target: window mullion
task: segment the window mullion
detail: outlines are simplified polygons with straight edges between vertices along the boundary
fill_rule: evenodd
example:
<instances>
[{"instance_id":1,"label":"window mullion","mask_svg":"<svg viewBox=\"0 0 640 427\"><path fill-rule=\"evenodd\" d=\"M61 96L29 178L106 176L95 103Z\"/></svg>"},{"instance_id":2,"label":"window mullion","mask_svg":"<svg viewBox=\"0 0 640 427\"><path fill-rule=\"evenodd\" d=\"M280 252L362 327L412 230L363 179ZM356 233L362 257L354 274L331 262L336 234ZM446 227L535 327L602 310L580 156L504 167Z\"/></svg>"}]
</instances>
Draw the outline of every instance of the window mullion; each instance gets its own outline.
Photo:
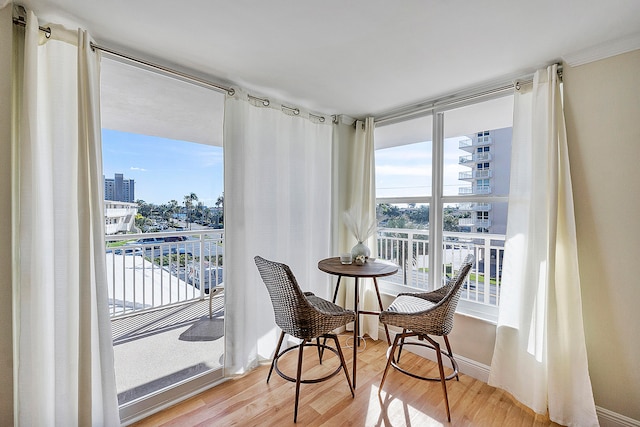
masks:
<instances>
[{"instance_id":1,"label":"window mullion","mask_svg":"<svg viewBox=\"0 0 640 427\"><path fill-rule=\"evenodd\" d=\"M440 286L442 278L443 205L442 199L443 195L443 170L444 166L443 162L444 140L444 113L440 112L433 115L433 132L432 155L432 205L430 209L429 234L430 235L429 244L429 288L434 289Z\"/></svg>"}]
</instances>

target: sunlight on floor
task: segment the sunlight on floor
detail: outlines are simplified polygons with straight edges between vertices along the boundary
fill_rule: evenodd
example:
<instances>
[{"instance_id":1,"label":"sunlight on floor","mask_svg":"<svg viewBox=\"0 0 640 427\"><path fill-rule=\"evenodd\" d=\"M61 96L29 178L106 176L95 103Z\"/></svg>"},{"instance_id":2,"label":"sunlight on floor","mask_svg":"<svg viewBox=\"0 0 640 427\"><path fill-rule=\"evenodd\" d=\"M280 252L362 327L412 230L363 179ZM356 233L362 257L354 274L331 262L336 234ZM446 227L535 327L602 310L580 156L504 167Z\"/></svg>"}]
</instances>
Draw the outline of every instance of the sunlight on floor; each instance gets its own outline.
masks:
<instances>
[{"instance_id":1,"label":"sunlight on floor","mask_svg":"<svg viewBox=\"0 0 640 427\"><path fill-rule=\"evenodd\" d=\"M366 411L367 415L364 425L392 425L390 420L394 420L394 425L400 417L405 419L405 425L409 426L414 425L418 425L422 427L430 427L443 426L443 424L437 420L406 403L383 390L379 395L377 386L371 386L369 393L369 410ZM361 394L364 390L358 390Z\"/></svg>"}]
</instances>

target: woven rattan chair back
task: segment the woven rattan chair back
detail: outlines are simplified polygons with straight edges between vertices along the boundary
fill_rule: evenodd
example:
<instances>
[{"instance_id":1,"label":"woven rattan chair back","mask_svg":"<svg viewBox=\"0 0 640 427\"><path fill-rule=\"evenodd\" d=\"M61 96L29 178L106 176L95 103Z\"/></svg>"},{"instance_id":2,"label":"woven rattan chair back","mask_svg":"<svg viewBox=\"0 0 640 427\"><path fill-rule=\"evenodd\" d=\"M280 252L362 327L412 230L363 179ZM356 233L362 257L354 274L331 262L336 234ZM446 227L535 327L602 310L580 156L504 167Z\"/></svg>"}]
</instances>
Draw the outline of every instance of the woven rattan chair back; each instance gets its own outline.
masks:
<instances>
[{"instance_id":1,"label":"woven rattan chair back","mask_svg":"<svg viewBox=\"0 0 640 427\"><path fill-rule=\"evenodd\" d=\"M467 279L475 259L473 254L468 254L465 258L456 275L444 286L440 288L442 293L444 293L443 299L435 305L441 307L441 320L436 317L432 322L431 335L447 335L452 331L454 316L460 297L462 287Z\"/></svg>"},{"instance_id":2,"label":"woven rattan chair back","mask_svg":"<svg viewBox=\"0 0 640 427\"><path fill-rule=\"evenodd\" d=\"M312 330L307 316L315 310L307 300L290 268L285 264L275 262L256 256L255 261L256 265L269 294L273 307L276 323L285 333L301 339L314 338L319 335Z\"/></svg>"},{"instance_id":3,"label":"woven rattan chair back","mask_svg":"<svg viewBox=\"0 0 640 427\"><path fill-rule=\"evenodd\" d=\"M387 310L381 313L380 317L381 323L397 326L422 334L442 336L450 333L453 327L454 314L460 297L460 289L465 282L474 261L474 256L470 254L465 258L456 275L444 286L434 291L423 293L401 293ZM424 305L424 310L419 308ZM424 299L424 303L419 302Z\"/></svg>"}]
</instances>

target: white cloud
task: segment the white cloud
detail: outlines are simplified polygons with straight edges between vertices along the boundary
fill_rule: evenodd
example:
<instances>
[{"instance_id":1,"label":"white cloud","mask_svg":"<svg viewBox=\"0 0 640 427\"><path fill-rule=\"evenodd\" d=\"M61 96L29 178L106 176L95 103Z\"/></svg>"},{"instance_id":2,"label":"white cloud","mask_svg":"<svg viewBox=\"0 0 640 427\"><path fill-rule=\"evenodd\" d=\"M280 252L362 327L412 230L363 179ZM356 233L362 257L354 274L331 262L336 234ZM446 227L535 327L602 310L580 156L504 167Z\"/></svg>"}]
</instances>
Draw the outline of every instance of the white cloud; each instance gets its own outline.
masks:
<instances>
[{"instance_id":1,"label":"white cloud","mask_svg":"<svg viewBox=\"0 0 640 427\"><path fill-rule=\"evenodd\" d=\"M130 167L130 170L135 171L139 171L146 172L147 170L143 168L137 167Z\"/></svg>"}]
</instances>

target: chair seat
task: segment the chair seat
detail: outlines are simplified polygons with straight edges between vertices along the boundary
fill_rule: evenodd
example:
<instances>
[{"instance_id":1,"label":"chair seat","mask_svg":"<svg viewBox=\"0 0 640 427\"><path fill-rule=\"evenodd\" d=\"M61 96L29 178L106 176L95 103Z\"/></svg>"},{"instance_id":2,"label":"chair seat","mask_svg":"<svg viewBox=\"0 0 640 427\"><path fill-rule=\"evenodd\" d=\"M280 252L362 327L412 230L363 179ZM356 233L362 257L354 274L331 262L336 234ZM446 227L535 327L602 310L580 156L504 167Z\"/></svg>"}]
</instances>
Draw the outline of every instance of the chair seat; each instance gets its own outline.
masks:
<instances>
[{"instance_id":1,"label":"chair seat","mask_svg":"<svg viewBox=\"0 0 640 427\"><path fill-rule=\"evenodd\" d=\"M435 304L425 299L412 296L408 295L399 295L393 302L386 311L391 313L404 314L416 314L428 310L434 306Z\"/></svg>"},{"instance_id":2,"label":"chair seat","mask_svg":"<svg viewBox=\"0 0 640 427\"><path fill-rule=\"evenodd\" d=\"M345 309L331 302L321 298L309 292L305 292L306 297L309 302L313 306L320 311L326 314L353 314L355 319L354 311Z\"/></svg>"}]
</instances>

